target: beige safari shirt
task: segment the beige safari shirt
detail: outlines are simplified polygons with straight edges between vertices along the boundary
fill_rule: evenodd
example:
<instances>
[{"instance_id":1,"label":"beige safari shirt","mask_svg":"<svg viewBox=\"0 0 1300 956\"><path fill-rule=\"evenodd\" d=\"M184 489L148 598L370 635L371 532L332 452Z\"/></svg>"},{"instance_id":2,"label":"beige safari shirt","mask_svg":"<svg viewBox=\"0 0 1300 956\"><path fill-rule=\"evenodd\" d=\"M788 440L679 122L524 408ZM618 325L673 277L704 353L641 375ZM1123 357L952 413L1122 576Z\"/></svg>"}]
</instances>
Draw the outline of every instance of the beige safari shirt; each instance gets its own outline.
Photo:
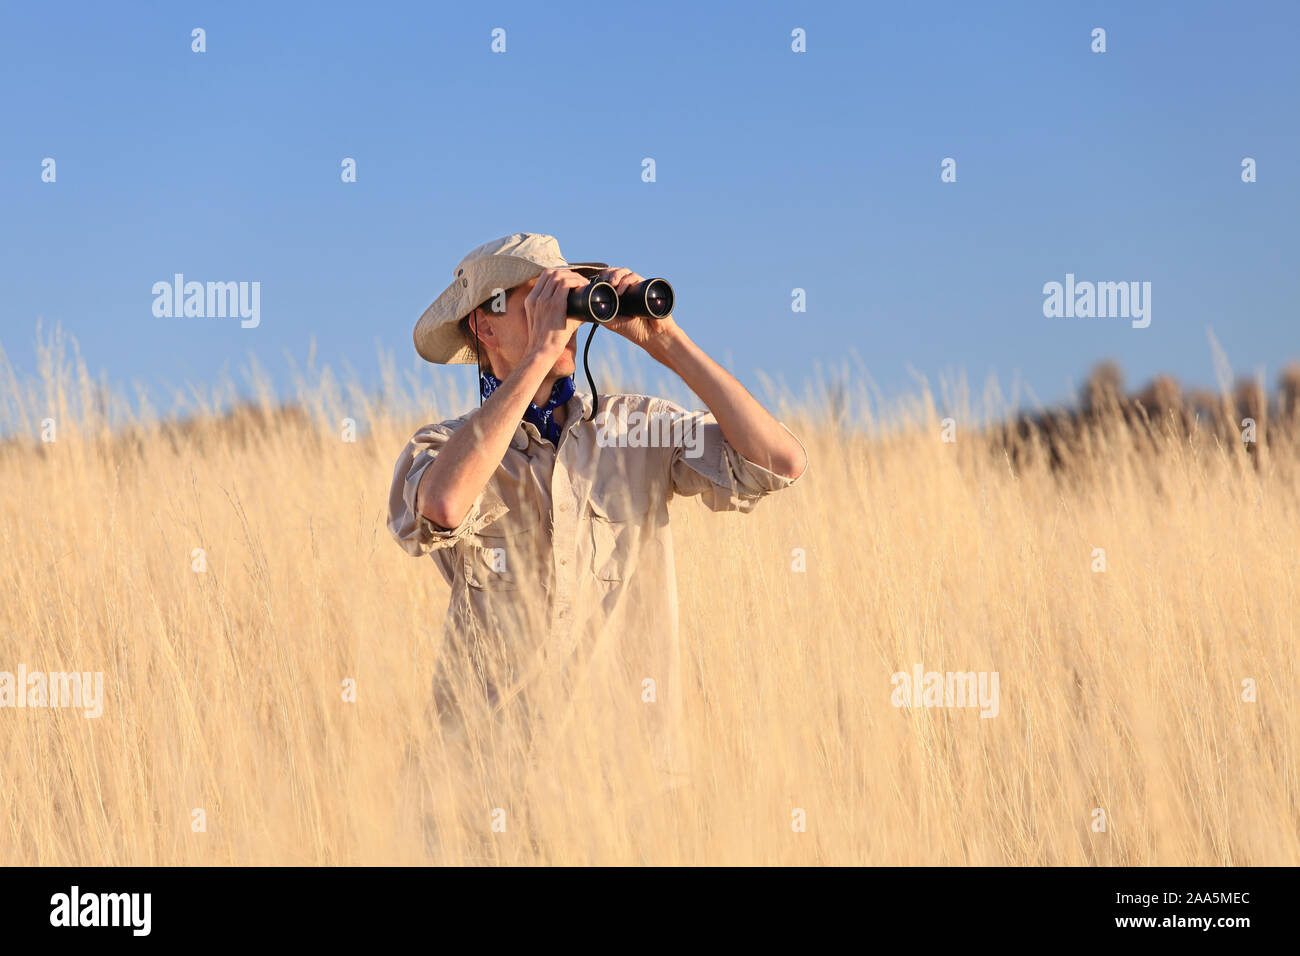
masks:
<instances>
[{"instance_id":1,"label":"beige safari shirt","mask_svg":"<svg viewBox=\"0 0 1300 956\"><path fill-rule=\"evenodd\" d=\"M587 722L576 711L565 732L604 733L624 757L635 747L662 773L684 774L688 763L681 732L681 687L674 560L668 505L674 495L698 496L713 510L751 511L761 498L795 482L746 459L729 445L711 413L689 412L670 401L641 395L603 395L598 419L590 422L591 397L577 392L566 405L568 417L557 448L543 438L533 423L521 422L502 461L459 527L444 531L415 510L416 490L425 469L457 428L473 426L471 415L418 429L397 460L390 492L388 527L402 548L412 556L430 555L452 589L434 688L451 673L472 681L494 704L552 679L573 708L596 706Z\"/></svg>"}]
</instances>

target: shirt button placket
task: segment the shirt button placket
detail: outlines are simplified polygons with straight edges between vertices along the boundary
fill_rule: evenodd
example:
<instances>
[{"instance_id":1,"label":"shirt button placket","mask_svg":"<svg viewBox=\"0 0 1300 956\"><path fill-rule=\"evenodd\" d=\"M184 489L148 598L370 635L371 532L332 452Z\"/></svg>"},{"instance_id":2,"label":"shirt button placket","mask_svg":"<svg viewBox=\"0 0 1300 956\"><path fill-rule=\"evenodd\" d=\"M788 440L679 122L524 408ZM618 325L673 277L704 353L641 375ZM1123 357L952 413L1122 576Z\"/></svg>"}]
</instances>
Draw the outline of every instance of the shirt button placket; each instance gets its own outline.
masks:
<instances>
[{"instance_id":1,"label":"shirt button placket","mask_svg":"<svg viewBox=\"0 0 1300 956\"><path fill-rule=\"evenodd\" d=\"M577 520L572 483L562 456L557 454L552 480L553 528L552 549L557 582L552 621L552 639L564 643L571 635L573 624L572 608L575 598L576 570L574 557L576 553ZM565 438L571 441L574 436L570 435Z\"/></svg>"}]
</instances>

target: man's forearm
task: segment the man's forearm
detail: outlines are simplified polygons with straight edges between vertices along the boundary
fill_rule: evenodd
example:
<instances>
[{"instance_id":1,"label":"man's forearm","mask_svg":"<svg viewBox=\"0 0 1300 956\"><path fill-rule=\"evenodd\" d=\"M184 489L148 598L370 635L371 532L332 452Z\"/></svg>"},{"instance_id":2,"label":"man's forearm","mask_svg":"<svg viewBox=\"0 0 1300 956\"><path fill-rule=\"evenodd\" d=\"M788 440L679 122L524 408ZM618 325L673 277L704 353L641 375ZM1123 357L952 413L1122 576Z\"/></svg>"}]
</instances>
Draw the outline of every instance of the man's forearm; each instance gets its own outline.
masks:
<instances>
[{"instance_id":1,"label":"man's forearm","mask_svg":"<svg viewBox=\"0 0 1300 956\"><path fill-rule=\"evenodd\" d=\"M798 441L730 374L694 343L678 325L645 346L650 355L674 372L695 392L715 417L727 442L744 457L778 474L791 478L799 477L806 466L806 456Z\"/></svg>"},{"instance_id":2,"label":"man's forearm","mask_svg":"<svg viewBox=\"0 0 1300 956\"><path fill-rule=\"evenodd\" d=\"M463 426L457 429L422 475L417 491L416 508L429 520L444 528L453 528L460 524L493 473L502 460L525 410L544 380L554 360L537 355L523 360Z\"/></svg>"}]
</instances>

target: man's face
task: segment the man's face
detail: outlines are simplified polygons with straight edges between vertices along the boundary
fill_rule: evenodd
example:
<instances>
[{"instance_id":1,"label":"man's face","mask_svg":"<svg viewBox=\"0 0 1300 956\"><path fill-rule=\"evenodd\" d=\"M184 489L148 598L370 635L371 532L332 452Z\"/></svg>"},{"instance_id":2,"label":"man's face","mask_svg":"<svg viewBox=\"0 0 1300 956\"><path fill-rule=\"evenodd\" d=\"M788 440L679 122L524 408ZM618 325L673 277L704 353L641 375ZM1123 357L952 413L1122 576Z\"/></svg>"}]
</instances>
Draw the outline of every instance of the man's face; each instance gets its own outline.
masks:
<instances>
[{"instance_id":1,"label":"man's face","mask_svg":"<svg viewBox=\"0 0 1300 956\"><path fill-rule=\"evenodd\" d=\"M536 284L537 279L531 279L508 290L505 296L506 308L504 313L492 312L498 300L490 301L487 309L479 309L471 319L471 326L476 319L479 324L481 347L490 355L492 367L502 379L519 364L527 353L528 343L528 323L524 300ZM574 374L576 367L577 335L576 331L552 367L551 374L562 377Z\"/></svg>"}]
</instances>

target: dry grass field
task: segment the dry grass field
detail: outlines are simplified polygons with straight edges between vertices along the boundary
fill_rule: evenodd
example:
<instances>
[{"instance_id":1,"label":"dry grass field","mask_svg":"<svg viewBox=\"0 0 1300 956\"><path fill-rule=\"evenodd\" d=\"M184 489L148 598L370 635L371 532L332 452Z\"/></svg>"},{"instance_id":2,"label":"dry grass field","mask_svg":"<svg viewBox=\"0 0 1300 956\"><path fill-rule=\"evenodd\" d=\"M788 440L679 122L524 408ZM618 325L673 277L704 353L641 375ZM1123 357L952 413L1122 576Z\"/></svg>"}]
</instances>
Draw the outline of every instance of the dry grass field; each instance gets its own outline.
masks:
<instances>
[{"instance_id":1,"label":"dry grass field","mask_svg":"<svg viewBox=\"0 0 1300 956\"><path fill-rule=\"evenodd\" d=\"M470 766L448 757L427 705L448 591L430 561L403 555L385 529L386 500L395 456L418 425L460 415L468 400L417 395L395 375L383 401L311 371L292 410L267 400L238 414L109 424L115 404L56 345L38 382L7 381L0 405L10 437L0 443L0 670L103 672L102 716L62 707L0 708L0 862L7 864L1033 864L1066 865L1300 864L1300 594L1300 446L1276 439L1259 448L1160 426L1140 441L1124 419L1102 420L1083 438L1070 470L1001 450L973 427L975 411L938 409L928 394L849 419L800 401L779 415L808 445L809 475L747 516L709 513L691 499L673 503L692 783L664 795L630 763L605 800L587 798L582 734L566 738L521 777L500 772L512 751L511 726L473 728L480 746ZM997 716L969 707L894 707L891 674L923 671L998 673ZM362 422L355 443L341 440L340 421ZM504 832L492 832L493 809L506 809ZM44 418L54 419L54 441L40 441ZM955 442L940 438L951 413Z\"/></svg>"}]
</instances>

